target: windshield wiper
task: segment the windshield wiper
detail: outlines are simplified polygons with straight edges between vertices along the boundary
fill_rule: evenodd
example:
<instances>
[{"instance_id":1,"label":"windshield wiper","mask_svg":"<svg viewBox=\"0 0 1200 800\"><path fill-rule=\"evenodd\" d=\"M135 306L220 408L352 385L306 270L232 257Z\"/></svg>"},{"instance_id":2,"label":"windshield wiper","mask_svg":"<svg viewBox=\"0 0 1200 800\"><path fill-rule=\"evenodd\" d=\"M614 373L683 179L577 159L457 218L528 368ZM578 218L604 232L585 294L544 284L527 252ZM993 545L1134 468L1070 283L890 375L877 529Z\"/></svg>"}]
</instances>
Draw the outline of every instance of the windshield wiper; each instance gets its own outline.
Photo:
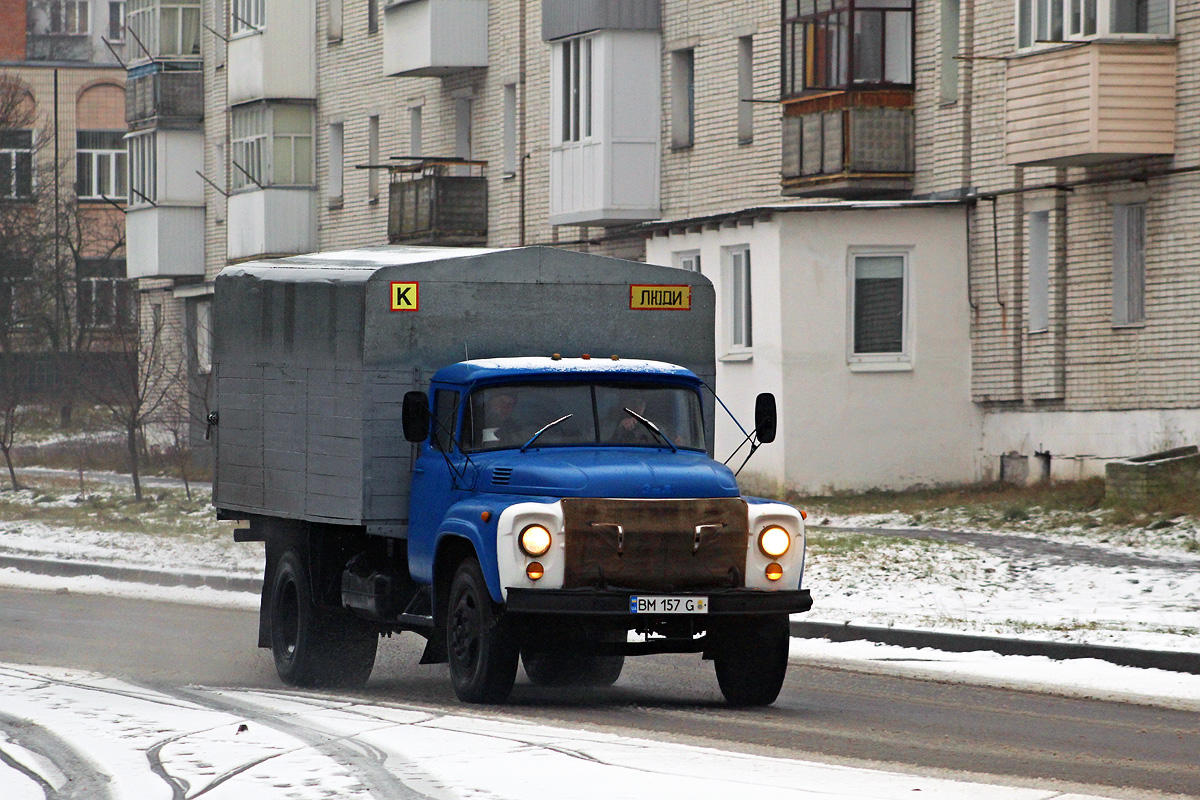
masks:
<instances>
[{"instance_id":1,"label":"windshield wiper","mask_svg":"<svg viewBox=\"0 0 1200 800\"><path fill-rule=\"evenodd\" d=\"M673 443L653 422L628 408L624 408L623 410L645 426L654 434L658 436L670 447L673 452L677 452L678 448Z\"/></svg>"},{"instance_id":2,"label":"windshield wiper","mask_svg":"<svg viewBox=\"0 0 1200 800\"><path fill-rule=\"evenodd\" d=\"M520 452L524 452L542 433L572 417L574 414L568 414L547 424L540 429L520 448Z\"/></svg>"}]
</instances>

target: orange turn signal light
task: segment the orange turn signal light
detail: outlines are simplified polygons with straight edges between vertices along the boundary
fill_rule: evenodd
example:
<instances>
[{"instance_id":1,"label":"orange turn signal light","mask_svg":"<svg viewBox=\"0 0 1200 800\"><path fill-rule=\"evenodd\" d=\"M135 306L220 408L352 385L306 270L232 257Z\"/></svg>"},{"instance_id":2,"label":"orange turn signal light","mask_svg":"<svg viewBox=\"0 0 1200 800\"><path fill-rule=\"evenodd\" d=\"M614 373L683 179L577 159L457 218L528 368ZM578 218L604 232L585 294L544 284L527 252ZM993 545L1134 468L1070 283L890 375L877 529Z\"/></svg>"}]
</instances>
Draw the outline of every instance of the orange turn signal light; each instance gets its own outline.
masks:
<instances>
[{"instance_id":1,"label":"orange turn signal light","mask_svg":"<svg viewBox=\"0 0 1200 800\"><path fill-rule=\"evenodd\" d=\"M779 580L783 575L783 569L780 564L773 562L765 568L765 575L768 580L775 581Z\"/></svg>"},{"instance_id":2,"label":"orange turn signal light","mask_svg":"<svg viewBox=\"0 0 1200 800\"><path fill-rule=\"evenodd\" d=\"M481 520L485 523L489 522L491 517L491 512L486 510L481 513Z\"/></svg>"},{"instance_id":3,"label":"orange turn signal light","mask_svg":"<svg viewBox=\"0 0 1200 800\"><path fill-rule=\"evenodd\" d=\"M807 519L807 514L804 510L800 510L800 512L803 521Z\"/></svg>"},{"instance_id":4,"label":"orange turn signal light","mask_svg":"<svg viewBox=\"0 0 1200 800\"><path fill-rule=\"evenodd\" d=\"M526 568L526 573L528 578L535 581L540 579L544 574L544 567L538 562L535 561L528 564Z\"/></svg>"}]
</instances>

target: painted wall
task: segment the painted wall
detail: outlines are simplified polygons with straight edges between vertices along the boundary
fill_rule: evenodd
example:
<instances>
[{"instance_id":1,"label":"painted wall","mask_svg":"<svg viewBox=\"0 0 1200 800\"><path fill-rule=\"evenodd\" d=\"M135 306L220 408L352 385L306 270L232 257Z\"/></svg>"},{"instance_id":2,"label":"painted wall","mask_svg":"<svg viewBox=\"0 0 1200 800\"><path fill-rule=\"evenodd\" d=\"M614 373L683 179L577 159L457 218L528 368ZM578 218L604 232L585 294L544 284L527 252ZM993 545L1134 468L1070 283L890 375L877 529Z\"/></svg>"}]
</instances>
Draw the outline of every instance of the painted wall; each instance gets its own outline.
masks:
<instances>
[{"instance_id":1,"label":"painted wall","mask_svg":"<svg viewBox=\"0 0 1200 800\"><path fill-rule=\"evenodd\" d=\"M703 272L711 276L718 289L718 392L745 426L751 422L755 394L763 390L777 393L781 417L778 442L764 447L746 469L747 484L781 485L804 491L908 487L912 485L972 481L980 476L981 413L970 399L970 311L966 289L966 244L962 207L852 208L840 205L837 209L776 213L771 221L655 237L647 243L649 261L671 264L680 252L700 251ZM882 248L908 252L908 360L884 365L850 363L850 254L858 249ZM728 341L728 248L749 244L752 264L753 347L734 354L723 343ZM741 440L734 427L718 419L716 453L728 453Z\"/></svg>"}]
</instances>

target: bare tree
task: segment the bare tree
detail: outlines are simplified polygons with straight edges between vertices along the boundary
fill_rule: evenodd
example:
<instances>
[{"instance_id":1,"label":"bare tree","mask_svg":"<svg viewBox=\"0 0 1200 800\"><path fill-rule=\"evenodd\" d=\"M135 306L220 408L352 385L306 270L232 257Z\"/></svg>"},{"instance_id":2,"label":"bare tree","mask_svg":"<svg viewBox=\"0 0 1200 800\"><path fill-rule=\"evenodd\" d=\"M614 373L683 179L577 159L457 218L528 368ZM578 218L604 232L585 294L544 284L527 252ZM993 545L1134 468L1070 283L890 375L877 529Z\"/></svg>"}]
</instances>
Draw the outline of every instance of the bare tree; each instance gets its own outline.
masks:
<instances>
[{"instance_id":1,"label":"bare tree","mask_svg":"<svg viewBox=\"0 0 1200 800\"><path fill-rule=\"evenodd\" d=\"M124 435L128 462L137 501L143 498L140 475L142 451L139 445L139 434L143 434L148 422L157 419L161 412L168 409L172 397L178 394L185 376L185 366L166 349L163 318L152 314L135 333L123 339L114 375L102 382L96 381L85 386L85 393L95 403L107 409L114 427Z\"/></svg>"}]
</instances>

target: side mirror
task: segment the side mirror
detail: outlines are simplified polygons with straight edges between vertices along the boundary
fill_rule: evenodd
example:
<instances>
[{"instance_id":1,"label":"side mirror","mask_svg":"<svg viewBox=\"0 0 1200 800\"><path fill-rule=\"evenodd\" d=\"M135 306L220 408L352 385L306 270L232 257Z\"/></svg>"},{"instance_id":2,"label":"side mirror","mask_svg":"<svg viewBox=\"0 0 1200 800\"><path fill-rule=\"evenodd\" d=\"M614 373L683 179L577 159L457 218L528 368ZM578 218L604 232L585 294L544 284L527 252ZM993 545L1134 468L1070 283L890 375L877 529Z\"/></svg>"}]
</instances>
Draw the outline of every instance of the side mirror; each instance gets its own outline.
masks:
<instances>
[{"instance_id":1,"label":"side mirror","mask_svg":"<svg viewBox=\"0 0 1200 800\"><path fill-rule=\"evenodd\" d=\"M411 391L404 394L402 412L402 424L405 439L410 442L423 442L428 438L430 421L430 414L428 398L424 392L416 391Z\"/></svg>"},{"instance_id":2,"label":"side mirror","mask_svg":"<svg viewBox=\"0 0 1200 800\"><path fill-rule=\"evenodd\" d=\"M760 443L769 443L775 441L777 430L777 414L776 401L774 395L770 393L759 393L756 399L755 408L755 432Z\"/></svg>"}]
</instances>

